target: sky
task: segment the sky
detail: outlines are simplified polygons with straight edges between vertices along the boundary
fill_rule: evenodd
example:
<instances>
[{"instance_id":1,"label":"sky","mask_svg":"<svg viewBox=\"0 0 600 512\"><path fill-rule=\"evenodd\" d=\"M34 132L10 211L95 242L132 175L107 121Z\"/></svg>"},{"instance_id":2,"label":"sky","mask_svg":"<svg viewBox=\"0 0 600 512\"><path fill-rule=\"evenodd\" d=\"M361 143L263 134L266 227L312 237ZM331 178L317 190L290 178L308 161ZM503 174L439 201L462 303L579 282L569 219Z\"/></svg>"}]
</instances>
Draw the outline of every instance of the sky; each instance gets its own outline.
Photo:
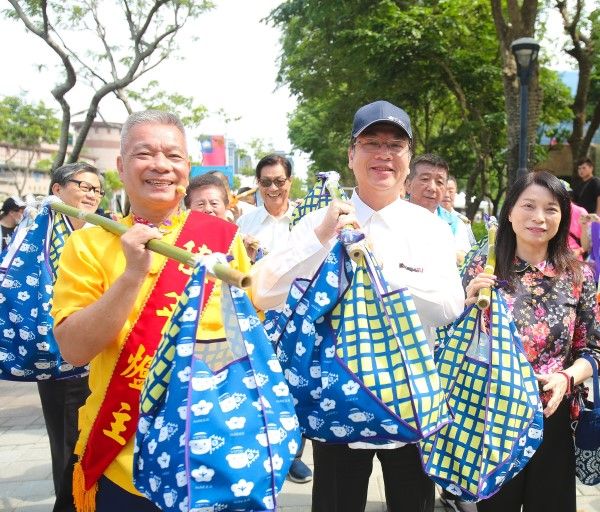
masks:
<instances>
[{"instance_id":1,"label":"sky","mask_svg":"<svg viewBox=\"0 0 600 512\"><path fill-rule=\"evenodd\" d=\"M285 86L277 87L276 80L280 51L279 30L261 21L281 0L215 0L216 7L188 25L178 39L181 49L178 56L160 65L147 79L157 79L163 90L193 97L212 112L222 109L232 118L241 117L236 121L226 123L222 116L210 115L194 134L223 134L245 148L253 138L260 138L278 150L288 152L292 149L287 136L287 120L296 103ZM47 105L58 106L49 91L57 76L57 57L37 38L27 33L20 22L7 20L0 16L0 47L4 49L2 78L0 82L0 95L11 95L26 91L29 101L44 100ZM549 42L543 45L542 50L554 69L570 69L562 51L557 51L562 45L560 20L555 11L551 11L548 23ZM99 107L106 121L121 122L127 117L124 107L111 97L106 97ZM89 103L90 91L84 91L79 89L69 94L73 112L81 111ZM294 157L294 168L296 175L305 176L308 165L307 155L296 153ZM192 158L197 159L197 142L189 137ZM110 13L105 13L110 21L107 25L116 31L114 20L110 20ZM86 36L86 43L77 42L83 50L90 39ZM133 89L140 89L144 82L136 82ZM103 5L110 5L109 0L103 0Z\"/></svg>"},{"instance_id":2,"label":"sky","mask_svg":"<svg viewBox=\"0 0 600 512\"><path fill-rule=\"evenodd\" d=\"M161 64L149 77L158 80L163 90L193 97L212 112L223 109L229 117L241 119L226 123L222 116L211 114L194 133L223 134L244 148L253 138L260 138L275 149L288 152L292 149L287 136L287 119L296 104L286 87L277 87L276 80L280 50L278 30L262 21L281 1L277 0L216 0L216 8L206 13L186 27L179 40L180 48L179 56ZM25 32L21 22L6 20L0 16L0 48L10 49L3 52L3 75L0 81L0 95L14 95L26 90L29 101L44 100L48 106L58 106L49 91L58 76L54 65L58 58L47 49L41 40ZM123 122L127 114L123 106L117 101L107 97L101 102L100 109L105 120L111 122ZM90 92L78 89L68 96L73 105L72 112L81 111L89 101ZM307 155L294 153L294 173L305 177L308 164ZM190 152L196 160L195 141L190 140Z\"/></svg>"}]
</instances>

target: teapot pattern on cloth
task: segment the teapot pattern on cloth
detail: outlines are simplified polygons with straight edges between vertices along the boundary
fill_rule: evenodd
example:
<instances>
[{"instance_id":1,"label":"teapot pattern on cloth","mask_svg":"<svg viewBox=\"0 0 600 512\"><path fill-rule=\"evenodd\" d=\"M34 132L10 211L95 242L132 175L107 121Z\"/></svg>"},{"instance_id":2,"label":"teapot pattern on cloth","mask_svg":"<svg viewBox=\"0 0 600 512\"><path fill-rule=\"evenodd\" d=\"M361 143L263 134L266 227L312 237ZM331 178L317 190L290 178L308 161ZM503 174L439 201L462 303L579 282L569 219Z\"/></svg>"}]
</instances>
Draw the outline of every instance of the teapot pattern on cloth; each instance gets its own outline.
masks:
<instances>
[{"instance_id":1,"label":"teapot pattern on cloth","mask_svg":"<svg viewBox=\"0 0 600 512\"><path fill-rule=\"evenodd\" d=\"M300 431L290 394L280 365L245 291L222 284L222 309L227 339L195 343L204 277L204 268L199 266L195 271L182 296L151 366L142 394L134 457L134 483L140 491L162 509L175 512L276 510L276 498L300 444Z\"/></svg>"},{"instance_id":2,"label":"teapot pattern on cloth","mask_svg":"<svg viewBox=\"0 0 600 512\"><path fill-rule=\"evenodd\" d=\"M5 259L6 266L3 270L0 285L0 379L22 381L38 381L73 377L88 374L88 367L75 367L63 360L52 331L53 320L50 314L53 286L58 260L65 242L73 230L62 214L51 212L49 205L44 205L34 220L17 247L9 247L9 257Z\"/></svg>"}]
</instances>

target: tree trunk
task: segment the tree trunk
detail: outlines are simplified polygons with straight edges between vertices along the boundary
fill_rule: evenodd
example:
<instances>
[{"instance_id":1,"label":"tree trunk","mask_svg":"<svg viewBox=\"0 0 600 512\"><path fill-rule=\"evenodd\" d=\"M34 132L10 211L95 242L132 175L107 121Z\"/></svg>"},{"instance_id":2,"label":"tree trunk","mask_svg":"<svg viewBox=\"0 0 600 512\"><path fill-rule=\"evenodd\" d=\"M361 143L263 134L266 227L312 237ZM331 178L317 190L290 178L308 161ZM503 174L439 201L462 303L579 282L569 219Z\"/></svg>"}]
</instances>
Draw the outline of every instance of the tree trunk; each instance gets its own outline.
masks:
<instances>
[{"instance_id":1,"label":"tree trunk","mask_svg":"<svg viewBox=\"0 0 600 512\"><path fill-rule=\"evenodd\" d=\"M516 178L519 165L520 96L519 84L516 62L511 50L511 43L515 40L522 37L534 37L535 31L535 23L538 7L538 0L523 0L520 7L514 0L508 0L505 8L503 0L491 0L492 11L499 42L500 53L503 65L502 72L507 120L507 160L509 183L513 183ZM538 79L538 65L537 60L533 65L530 81L529 90L528 121L528 146L527 151L529 168L532 160L535 138L541 110L542 94Z\"/></svg>"}]
</instances>

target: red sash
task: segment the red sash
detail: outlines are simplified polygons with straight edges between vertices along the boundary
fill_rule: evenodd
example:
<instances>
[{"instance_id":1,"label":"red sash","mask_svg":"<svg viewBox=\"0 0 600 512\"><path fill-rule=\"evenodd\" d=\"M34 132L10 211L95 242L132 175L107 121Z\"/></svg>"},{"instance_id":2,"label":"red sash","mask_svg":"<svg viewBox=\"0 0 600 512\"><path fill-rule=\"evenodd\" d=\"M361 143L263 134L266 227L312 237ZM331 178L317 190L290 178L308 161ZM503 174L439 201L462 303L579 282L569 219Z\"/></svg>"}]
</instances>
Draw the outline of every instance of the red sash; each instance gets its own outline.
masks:
<instances>
[{"instance_id":1,"label":"red sash","mask_svg":"<svg viewBox=\"0 0 600 512\"><path fill-rule=\"evenodd\" d=\"M77 511L95 510L95 492L97 481L136 431L139 412L140 393L151 362L161 338L161 332L172 313L174 303L182 292L191 272L189 268L172 259L167 260L137 320L126 338L112 374L105 396L91 429L86 445L74 472L73 492ZM228 253L237 230L235 225L212 216L192 211L185 221L175 245L195 253L207 254L214 252ZM214 282L207 281L202 308L213 290Z\"/></svg>"}]
</instances>

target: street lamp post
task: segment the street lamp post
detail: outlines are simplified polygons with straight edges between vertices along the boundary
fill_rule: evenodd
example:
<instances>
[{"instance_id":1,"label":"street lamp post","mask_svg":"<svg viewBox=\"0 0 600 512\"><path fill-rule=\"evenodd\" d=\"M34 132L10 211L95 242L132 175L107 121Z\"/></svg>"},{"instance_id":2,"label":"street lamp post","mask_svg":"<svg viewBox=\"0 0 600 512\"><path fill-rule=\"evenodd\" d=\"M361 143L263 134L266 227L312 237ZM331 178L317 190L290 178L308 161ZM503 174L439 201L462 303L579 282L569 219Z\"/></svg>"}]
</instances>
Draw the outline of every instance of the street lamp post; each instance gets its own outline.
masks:
<instances>
[{"instance_id":1,"label":"street lamp post","mask_svg":"<svg viewBox=\"0 0 600 512\"><path fill-rule=\"evenodd\" d=\"M519 149L519 161L518 176L527 173L527 163L528 143L527 139L528 115L528 104L529 82L531 74L532 66L537 59L540 47L539 43L532 38L524 37L513 41L511 45L511 50L515 57L517 64L517 71L520 83L520 126Z\"/></svg>"}]
</instances>

